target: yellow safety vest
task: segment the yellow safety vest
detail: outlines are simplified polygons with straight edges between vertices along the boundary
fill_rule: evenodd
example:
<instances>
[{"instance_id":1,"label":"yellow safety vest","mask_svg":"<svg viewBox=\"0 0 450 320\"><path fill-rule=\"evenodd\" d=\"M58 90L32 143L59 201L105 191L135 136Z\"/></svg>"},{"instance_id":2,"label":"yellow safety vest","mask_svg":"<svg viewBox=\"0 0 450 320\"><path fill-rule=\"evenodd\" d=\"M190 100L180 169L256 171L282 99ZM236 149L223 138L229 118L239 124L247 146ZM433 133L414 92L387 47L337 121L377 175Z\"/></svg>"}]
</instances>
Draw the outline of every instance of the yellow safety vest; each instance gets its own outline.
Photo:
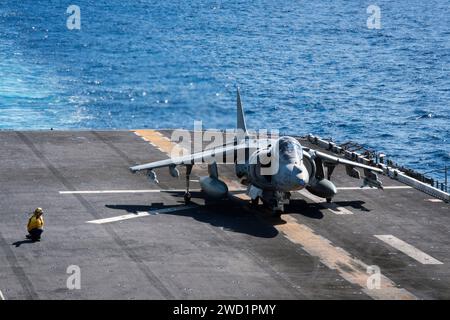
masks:
<instances>
[{"instance_id":1,"label":"yellow safety vest","mask_svg":"<svg viewBox=\"0 0 450 320\"><path fill-rule=\"evenodd\" d=\"M39 218L34 215L29 219L29 221L27 227L28 231L30 231L33 229L43 229L44 225L44 220L42 216L42 214Z\"/></svg>"}]
</instances>

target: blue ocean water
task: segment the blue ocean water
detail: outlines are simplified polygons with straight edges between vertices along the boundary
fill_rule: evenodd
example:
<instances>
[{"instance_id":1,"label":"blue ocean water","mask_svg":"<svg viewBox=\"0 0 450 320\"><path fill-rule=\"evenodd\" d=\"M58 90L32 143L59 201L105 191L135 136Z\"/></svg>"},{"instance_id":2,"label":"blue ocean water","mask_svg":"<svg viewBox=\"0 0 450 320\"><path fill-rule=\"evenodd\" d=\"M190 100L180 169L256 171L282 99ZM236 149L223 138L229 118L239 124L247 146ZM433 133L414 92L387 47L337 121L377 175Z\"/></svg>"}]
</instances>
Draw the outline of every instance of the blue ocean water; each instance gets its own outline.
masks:
<instances>
[{"instance_id":1,"label":"blue ocean water","mask_svg":"<svg viewBox=\"0 0 450 320\"><path fill-rule=\"evenodd\" d=\"M145 128L193 128L193 120L202 120L207 128L227 128L235 125L235 86L240 86L249 128L276 128L283 132L302 135L312 133L341 142L352 140L384 152L397 162L422 171L439 169L450 162L450 5L447 0L351 1L340 0L328 1L265 0L253 1L192 1L178 0L164 1L72 0L68 1L42 0L27 1L3 0L0 5L0 129ZM73 3L81 8L81 30L68 30L66 26L66 9ZM367 29L367 6L377 4L381 10L381 30Z\"/></svg>"}]
</instances>

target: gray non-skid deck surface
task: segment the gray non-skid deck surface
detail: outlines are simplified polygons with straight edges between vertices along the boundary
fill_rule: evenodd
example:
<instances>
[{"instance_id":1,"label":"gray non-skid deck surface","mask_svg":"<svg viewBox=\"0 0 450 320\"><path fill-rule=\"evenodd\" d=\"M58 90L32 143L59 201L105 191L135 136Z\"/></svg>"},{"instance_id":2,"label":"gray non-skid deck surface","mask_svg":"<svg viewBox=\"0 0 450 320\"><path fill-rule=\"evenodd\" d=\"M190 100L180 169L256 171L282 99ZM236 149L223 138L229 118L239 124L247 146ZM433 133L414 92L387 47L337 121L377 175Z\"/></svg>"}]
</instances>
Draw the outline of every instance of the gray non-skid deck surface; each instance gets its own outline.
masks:
<instances>
[{"instance_id":1,"label":"gray non-skid deck surface","mask_svg":"<svg viewBox=\"0 0 450 320\"><path fill-rule=\"evenodd\" d=\"M160 185L149 184L145 175L132 175L128 169L130 165L167 158L164 153L130 131L99 132L0 132L0 290L7 299L259 299L368 299L362 288L346 281L334 270L330 269L280 233L267 219L235 202L204 208L202 199L193 199L200 206L192 209L169 212L104 224L92 224L87 221L175 206L183 206L182 193L172 192L150 193L62 194L58 191L92 190L183 189L185 180L171 178L167 170L158 170ZM450 298L450 230L449 205L442 202L431 202L429 196L413 189L390 189L385 191L369 190L341 190L334 201L354 214L338 215L299 195L287 211L299 222L308 226L315 232L369 265L378 265L384 275L419 298ZM391 234L441 261L442 265L424 265L374 237L380 234ZM38 206L45 208L46 227L42 242L34 243L23 240L29 211ZM67 290L67 267L74 264L81 268L81 290ZM340 188L358 186L360 182L348 178L340 167L332 178ZM219 166L220 173L234 180L231 167ZM386 186L401 184L383 177ZM199 188L194 181L192 188Z\"/></svg>"}]
</instances>

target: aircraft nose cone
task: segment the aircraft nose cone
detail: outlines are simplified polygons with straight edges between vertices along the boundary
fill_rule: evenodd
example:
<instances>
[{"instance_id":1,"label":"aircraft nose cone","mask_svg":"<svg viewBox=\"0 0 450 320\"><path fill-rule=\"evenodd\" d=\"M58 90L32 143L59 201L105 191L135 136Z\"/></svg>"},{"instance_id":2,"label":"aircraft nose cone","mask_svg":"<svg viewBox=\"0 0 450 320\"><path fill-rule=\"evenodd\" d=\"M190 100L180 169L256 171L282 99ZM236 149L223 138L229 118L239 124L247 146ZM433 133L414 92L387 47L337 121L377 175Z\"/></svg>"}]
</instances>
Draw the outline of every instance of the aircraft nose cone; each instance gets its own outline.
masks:
<instances>
[{"instance_id":1,"label":"aircraft nose cone","mask_svg":"<svg viewBox=\"0 0 450 320\"><path fill-rule=\"evenodd\" d=\"M292 174L294 175L298 175L302 173L302 168L297 165L293 165L292 168Z\"/></svg>"},{"instance_id":2,"label":"aircraft nose cone","mask_svg":"<svg viewBox=\"0 0 450 320\"><path fill-rule=\"evenodd\" d=\"M308 181L308 174L307 170L303 167L294 163L290 163L280 168L279 172L276 176L274 180L276 184L277 189L283 191L291 191L303 189L307 185Z\"/></svg>"},{"instance_id":3,"label":"aircraft nose cone","mask_svg":"<svg viewBox=\"0 0 450 320\"><path fill-rule=\"evenodd\" d=\"M301 167L296 165L294 165L291 172L291 178L290 176L291 184L293 189L301 189L305 187L306 186L305 175Z\"/></svg>"}]
</instances>

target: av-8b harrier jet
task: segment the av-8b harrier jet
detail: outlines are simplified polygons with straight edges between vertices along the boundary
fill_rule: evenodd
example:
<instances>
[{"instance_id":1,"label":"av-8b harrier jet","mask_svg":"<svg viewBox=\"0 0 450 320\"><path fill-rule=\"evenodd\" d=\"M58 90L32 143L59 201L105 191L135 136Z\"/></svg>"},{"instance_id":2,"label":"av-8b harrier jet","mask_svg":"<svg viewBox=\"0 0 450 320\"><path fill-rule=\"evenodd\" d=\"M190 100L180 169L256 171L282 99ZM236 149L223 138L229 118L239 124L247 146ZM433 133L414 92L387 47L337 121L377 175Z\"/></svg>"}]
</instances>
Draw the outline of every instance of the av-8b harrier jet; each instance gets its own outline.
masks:
<instances>
[{"instance_id":1,"label":"av-8b harrier jet","mask_svg":"<svg viewBox=\"0 0 450 320\"><path fill-rule=\"evenodd\" d=\"M176 166L186 166L186 191L184 197L185 202L190 202L189 184L192 168L195 164L208 163L208 170L209 176L201 177L199 181L202 190L207 198L218 199L224 199L229 194L227 184L220 179L217 165L219 161L225 160L224 163L233 163L235 167L235 172L241 183L247 186L247 193L251 199L252 204L257 204L261 198L263 203L271 208L276 215L284 211L284 205L288 203L292 192L306 188L309 192L330 202L337 191L336 186L329 180L335 167L339 164L345 165L347 174L353 178L360 179L360 173L356 168L364 169L364 185L382 189L382 184L375 172L382 173L381 169L337 157L302 146L296 138L284 136L275 139L270 137L258 138L248 132L247 129L239 91L237 89L237 127L233 141L197 152L150 163L130 167L131 172L146 171L150 180L157 181L155 169L168 166L171 176L178 178L180 174Z\"/></svg>"}]
</instances>

